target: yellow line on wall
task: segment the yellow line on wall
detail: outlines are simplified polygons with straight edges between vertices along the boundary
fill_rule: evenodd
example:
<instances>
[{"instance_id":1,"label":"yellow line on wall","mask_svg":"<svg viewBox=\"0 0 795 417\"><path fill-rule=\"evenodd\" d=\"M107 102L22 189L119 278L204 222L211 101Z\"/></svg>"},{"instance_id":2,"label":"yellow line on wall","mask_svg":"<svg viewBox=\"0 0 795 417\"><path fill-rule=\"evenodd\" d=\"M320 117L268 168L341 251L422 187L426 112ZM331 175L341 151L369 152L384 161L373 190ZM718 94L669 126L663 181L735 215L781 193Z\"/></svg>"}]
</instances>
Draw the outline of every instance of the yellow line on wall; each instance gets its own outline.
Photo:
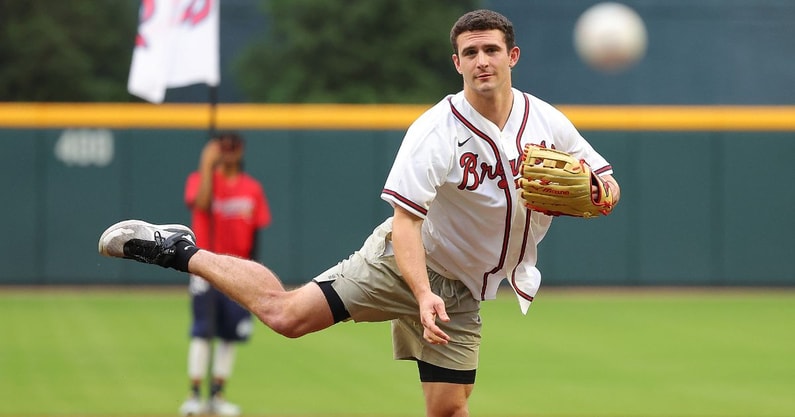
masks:
<instances>
[{"instance_id":1,"label":"yellow line on wall","mask_svg":"<svg viewBox=\"0 0 795 417\"><path fill-rule=\"evenodd\" d=\"M655 131L795 131L795 106L641 106L559 105L559 109L565 113L580 130ZM73 128L84 127L162 129L207 129L212 111L207 104L94 103L0 103L0 128ZM218 104L216 111L216 125L218 129L323 130L403 130L431 105L420 105L267 104Z\"/></svg>"},{"instance_id":2,"label":"yellow line on wall","mask_svg":"<svg viewBox=\"0 0 795 417\"><path fill-rule=\"evenodd\" d=\"M648 130L661 131L795 131L795 106L558 106L580 130L615 130L638 131Z\"/></svg>"}]
</instances>

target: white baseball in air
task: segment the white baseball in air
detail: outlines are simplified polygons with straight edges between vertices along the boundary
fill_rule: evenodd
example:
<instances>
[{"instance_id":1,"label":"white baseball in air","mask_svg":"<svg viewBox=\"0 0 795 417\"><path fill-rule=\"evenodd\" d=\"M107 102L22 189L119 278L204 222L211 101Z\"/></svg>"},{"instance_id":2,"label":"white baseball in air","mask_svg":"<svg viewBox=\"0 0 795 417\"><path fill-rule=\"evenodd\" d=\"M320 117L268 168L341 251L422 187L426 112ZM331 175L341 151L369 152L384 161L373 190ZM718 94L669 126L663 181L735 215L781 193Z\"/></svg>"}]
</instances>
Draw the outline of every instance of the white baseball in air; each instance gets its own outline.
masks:
<instances>
[{"instance_id":1,"label":"white baseball in air","mask_svg":"<svg viewBox=\"0 0 795 417\"><path fill-rule=\"evenodd\" d=\"M614 2L601 2L587 9L577 20L574 30L574 44L576 52L585 63L596 70L611 73L617 73L630 67L641 59L645 54L647 43L647 33L645 25L642 19L634 10L623 4Z\"/></svg>"}]
</instances>

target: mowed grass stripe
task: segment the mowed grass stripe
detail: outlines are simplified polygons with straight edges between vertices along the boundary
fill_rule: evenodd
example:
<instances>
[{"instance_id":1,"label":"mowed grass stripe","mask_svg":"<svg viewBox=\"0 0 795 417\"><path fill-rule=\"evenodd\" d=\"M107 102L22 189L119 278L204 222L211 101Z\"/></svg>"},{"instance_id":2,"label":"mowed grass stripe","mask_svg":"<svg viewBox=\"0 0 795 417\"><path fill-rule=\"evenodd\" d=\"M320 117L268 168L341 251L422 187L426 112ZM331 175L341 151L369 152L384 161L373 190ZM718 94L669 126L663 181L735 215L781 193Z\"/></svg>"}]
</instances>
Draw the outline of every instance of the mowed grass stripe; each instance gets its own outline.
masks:
<instances>
[{"instance_id":1,"label":"mowed grass stripe","mask_svg":"<svg viewBox=\"0 0 795 417\"><path fill-rule=\"evenodd\" d=\"M566 291L543 287L528 316L522 316L511 293L483 304L484 336L478 382L470 402L473 416L608 417L781 417L795 415L795 333L795 291L722 291L698 290L656 291ZM174 416L187 391L186 360L189 308L186 289L97 291L0 291L0 393L0 416ZM229 399L241 404L247 416L423 416L422 396L413 363L392 361L389 323L360 324L344 323L332 329L295 340L283 339L258 323L252 341L239 349L238 365L228 388Z\"/></svg>"}]
</instances>

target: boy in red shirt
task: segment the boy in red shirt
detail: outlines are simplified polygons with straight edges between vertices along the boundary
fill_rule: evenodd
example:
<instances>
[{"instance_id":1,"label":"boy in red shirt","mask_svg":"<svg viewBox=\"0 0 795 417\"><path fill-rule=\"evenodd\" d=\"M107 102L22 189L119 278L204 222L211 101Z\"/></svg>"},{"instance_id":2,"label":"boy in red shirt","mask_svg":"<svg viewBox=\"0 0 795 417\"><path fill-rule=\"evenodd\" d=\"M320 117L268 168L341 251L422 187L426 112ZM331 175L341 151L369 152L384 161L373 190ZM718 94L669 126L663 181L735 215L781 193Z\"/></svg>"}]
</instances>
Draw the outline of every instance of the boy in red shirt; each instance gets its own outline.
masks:
<instances>
[{"instance_id":1,"label":"boy in red shirt","mask_svg":"<svg viewBox=\"0 0 795 417\"><path fill-rule=\"evenodd\" d=\"M266 197L261 184L243 171L242 163L244 144L242 137L235 132L226 132L218 135L206 144L201 155L198 171L191 173L187 179L185 190L185 202L192 212L192 225L198 244L217 252L255 260L258 243L258 232L269 225L271 216ZM188 357L188 371L191 383L191 394L181 407L179 412L184 416L210 413L226 416L238 416L241 408L224 400L222 391L235 363L235 343L247 341L252 331L252 320L249 312L198 276L192 275L190 283L193 319ZM210 364L210 353L212 342L215 337L219 339L212 357L212 377L209 402L201 402L200 390Z\"/></svg>"}]
</instances>

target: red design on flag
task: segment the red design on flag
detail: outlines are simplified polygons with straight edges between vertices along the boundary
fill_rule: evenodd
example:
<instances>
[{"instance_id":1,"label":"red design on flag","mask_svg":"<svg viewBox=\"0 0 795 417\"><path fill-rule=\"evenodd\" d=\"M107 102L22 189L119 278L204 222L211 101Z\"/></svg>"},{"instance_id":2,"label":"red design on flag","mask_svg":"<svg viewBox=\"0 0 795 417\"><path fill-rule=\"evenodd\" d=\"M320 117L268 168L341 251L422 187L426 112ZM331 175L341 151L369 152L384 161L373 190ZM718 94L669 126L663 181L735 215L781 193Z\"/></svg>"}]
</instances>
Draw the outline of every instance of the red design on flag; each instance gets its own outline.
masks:
<instances>
[{"instance_id":1,"label":"red design on flag","mask_svg":"<svg viewBox=\"0 0 795 417\"><path fill-rule=\"evenodd\" d=\"M204 83L215 87L220 81L219 46L219 0L142 0L137 33L128 83L128 92L154 103L163 102L167 88L182 87L194 84Z\"/></svg>"},{"instance_id":2,"label":"red design on flag","mask_svg":"<svg viewBox=\"0 0 795 417\"><path fill-rule=\"evenodd\" d=\"M194 25L199 23L206 18L210 14L210 10L213 0L193 0L190 5L186 8L181 22L189 22Z\"/></svg>"},{"instance_id":3,"label":"red design on flag","mask_svg":"<svg viewBox=\"0 0 795 417\"><path fill-rule=\"evenodd\" d=\"M155 5L153 0L142 0L139 16L139 27L151 18L154 12ZM146 47L147 43L145 38L139 30L136 36L135 47Z\"/></svg>"}]
</instances>

